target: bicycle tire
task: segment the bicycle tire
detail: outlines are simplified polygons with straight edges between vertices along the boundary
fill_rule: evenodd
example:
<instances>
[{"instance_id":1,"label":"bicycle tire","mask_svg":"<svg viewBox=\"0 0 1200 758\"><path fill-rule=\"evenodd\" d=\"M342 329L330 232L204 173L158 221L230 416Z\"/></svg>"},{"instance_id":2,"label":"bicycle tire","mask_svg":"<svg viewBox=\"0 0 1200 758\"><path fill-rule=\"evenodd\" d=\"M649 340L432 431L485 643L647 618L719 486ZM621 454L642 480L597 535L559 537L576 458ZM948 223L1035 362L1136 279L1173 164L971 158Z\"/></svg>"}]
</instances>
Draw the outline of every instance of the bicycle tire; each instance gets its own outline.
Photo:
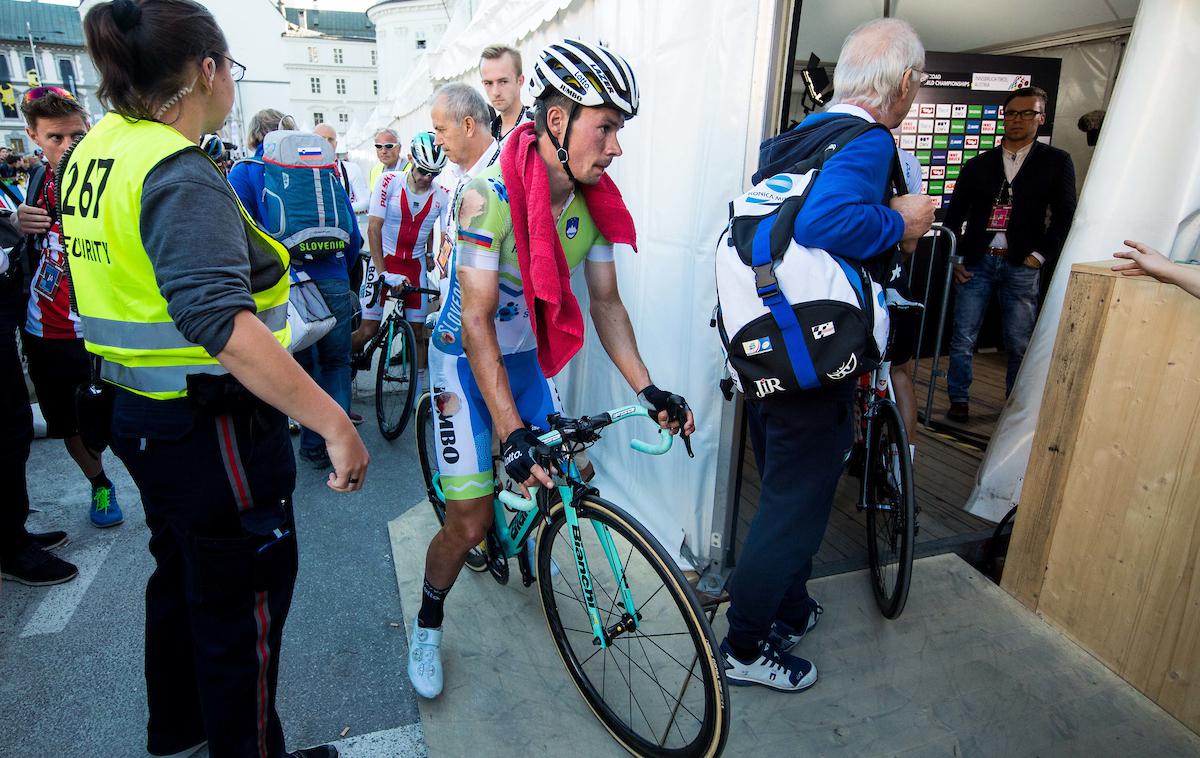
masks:
<instances>
[{"instance_id":1,"label":"bicycle tire","mask_svg":"<svg viewBox=\"0 0 1200 758\"><path fill-rule=\"evenodd\" d=\"M861 493L866 512L867 545L872 587L878 607L885 618L896 619L905 607L910 587L915 538L915 500L907 435L897 408L889 399L877 402L868 424L866 455Z\"/></svg>"},{"instance_id":2,"label":"bicycle tire","mask_svg":"<svg viewBox=\"0 0 1200 758\"><path fill-rule=\"evenodd\" d=\"M375 394L377 422L382 436L389 441L397 439L403 431L410 417L415 399L417 381L416 346L415 335L408 321L393 314L384 324L385 334L381 343L383 348L377 365ZM388 397L389 385L400 385L391 387L400 397Z\"/></svg>"},{"instance_id":3,"label":"bicycle tire","mask_svg":"<svg viewBox=\"0 0 1200 758\"><path fill-rule=\"evenodd\" d=\"M436 473L436 448L433 435L436 433L431 394L425 391L416 405L415 426L417 450L423 478L430 504L440 525L445 524L445 506L434 484L434 473ZM467 555L466 566L471 570L478 573L488 571L488 557L480 548L475 548Z\"/></svg>"},{"instance_id":4,"label":"bicycle tire","mask_svg":"<svg viewBox=\"0 0 1200 758\"><path fill-rule=\"evenodd\" d=\"M633 755L678 758L719 756L725 746L729 726L728 686L714 634L694 593L673 560L646 529L617 506L594 496L586 496L575 505L579 519L603 524L630 549L621 571L634 579L631 590L644 585L650 569L662 583L637 610L648 630L657 619L647 608L665 587L672 608L676 611L687 630L658 635L641 635L641 629L619 636L604 650L587 642L590 631L576 637L581 651L594 651L583 661L567 633L579 633L563 621L558 595L566 598L561 607L584 611L582 599L575 605L569 596L555 588L555 578L579 576L565 561L573 554L573 540L567 537L560 562L553 557L556 536L563 533L565 522L562 503L556 505L539 533L537 546L538 580L544 614L558 653L586 703L616 741ZM599 688L585 667L600 653L611 653L615 665L629 665L628 685L634 678L633 664L644 677L648 672L633 660L639 650L631 645L630 639L637 639L650 670L649 676L662 692L664 711L671 711L662 739L656 737L659 728L652 724L639 700L638 712L652 732L650 740L638 731L631 684L629 690L628 720L620 715L624 704L605 699L609 663L603 659ZM680 697L685 697L694 679L702 684L703 718L677 701L673 709L665 697L671 692L659 681L643 640L648 640L677 664L683 680ZM593 585L606 593L601 577L614 579L614 572L600 548L587 552ZM676 657L655 642L652 637L666 638L686 636ZM699 722L695 738L687 740L676 722ZM674 725L683 743L673 747L664 744ZM634 550L647 565L631 571ZM617 600L596 593L597 605L612 600L611 615ZM681 661L691 655L693 663L686 670ZM620 652L623 639L627 651ZM648 704L654 711L657 701Z\"/></svg>"}]
</instances>

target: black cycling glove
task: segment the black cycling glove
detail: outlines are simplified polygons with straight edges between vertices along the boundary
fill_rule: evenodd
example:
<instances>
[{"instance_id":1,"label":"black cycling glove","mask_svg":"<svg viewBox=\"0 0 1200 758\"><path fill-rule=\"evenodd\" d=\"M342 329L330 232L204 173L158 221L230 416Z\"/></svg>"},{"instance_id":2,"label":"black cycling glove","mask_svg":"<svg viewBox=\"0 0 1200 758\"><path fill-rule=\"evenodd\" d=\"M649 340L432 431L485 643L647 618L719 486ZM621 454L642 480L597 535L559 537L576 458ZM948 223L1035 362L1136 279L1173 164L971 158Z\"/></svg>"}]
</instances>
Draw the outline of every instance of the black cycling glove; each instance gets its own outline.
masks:
<instances>
[{"instance_id":1,"label":"black cycling glove","mask_svg":"<svg viewBox=\"0 0 1200 758\"><path fill-rule=\"evenodd\" d=\"M524 483L531 477L533 466L539 464L539 460L552 454L550 448L540 441L537 435L528 428L520 428L515 430L507 437L502 446L502 455L506 472L515 482Z\"/></svg>"},{"instance_id":2,"label":"black cycling glove","mask_svg":"<svg viewBox=\"0 0 1200 758\"><path fill-rule=\"evenodd\" d=\"M667 411L668 422L676 422L680 424L681 434L689 456L694 458L689 435L682 434L682 426L686 424L689 407L686 401L683 397L658 388L653 383L638 393L639 401L656 416L663 411Z\"/></svg>"}]
</instances>

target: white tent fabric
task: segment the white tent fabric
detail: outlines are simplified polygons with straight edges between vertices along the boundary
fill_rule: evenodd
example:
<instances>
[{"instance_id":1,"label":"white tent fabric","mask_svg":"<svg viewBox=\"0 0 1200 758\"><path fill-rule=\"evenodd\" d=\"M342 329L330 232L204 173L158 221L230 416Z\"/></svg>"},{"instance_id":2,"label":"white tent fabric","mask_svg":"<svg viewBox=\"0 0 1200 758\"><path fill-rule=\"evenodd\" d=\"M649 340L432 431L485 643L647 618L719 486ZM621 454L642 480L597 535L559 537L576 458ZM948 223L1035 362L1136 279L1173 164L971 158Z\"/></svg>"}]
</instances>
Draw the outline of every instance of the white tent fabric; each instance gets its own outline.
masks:
<instances>
[{"instance_id":1,"label":"white tent fabric","mask_svg":"<svg viewBox=\"0 0 1200 758\"><path fill-rule=\"evenodd\" d=\"M1019 500L1060 318L1071 263L1107 259L1124 239L1139 239L1163 251L1171 250L1181 222L1200 207L1200 145L1196 126L1200 121L1200 85L1191 73L1200 69L1200 5L1193 0L1145 0L1141 4L1112 99L1069 236L1013 392L1000 419L985 458L967 510L986 518L997 521Z\"/></svg>"},{"instance_id":2,"label":"white tent fabric","mask_svg":"<svg viewBox=\"0 0 1200 758\"><path fill-rule=\"evenodd\" d=\"M1086 143L1086 134L1077 128L1078 118L1089 111L1107 108L1108 87L1119 66L1126 38L1124 36L1022 52L1023 56L1061 59L1062 65L1052 144L1070 153L1075 166L1078 191L1083 188L1095 150Z\"/></svg>"},{"instance_id":3,"label":"white tent fabric","mask_svg":"<svg viewBox=\"0 0 1200 758\"><path fill-rule=\"evenodd\" d=\"M610 173L621 188L637 226L639 254L627 248L616 251L620 289L655 384L687 396L697 416L696 460L689 460L680 445L661 459L638 455L627 447L632 438L652 439L654 426L629 422L612 428L591 454L599 472L597 484L604 496L633 512L684 565L679 550L685 539L695 552L705 554L715 498L717 459L722 415L733 411L717 390L723 364L717 334L707 326L715 300L712 247L725 223L727 201L740 192L760 135L764 103L754 95L756 48L763 31L759 12L771 13L774 1L718 4L699 14L689 0L664 0L649 5L638 0L496 0L480 6L468 25L429 57L430 69L423 82L415 71L392 99L394 124L404 135L429 127L429 99L435 87L453 79L478 86L478 52L497 40L516 45L528 61L545 43L568 36L600 41L626 56L638 77L642 107L619 136L626 155L615 161ZM592 413L635 402L635 393L613 368L589 322L586 346L557 381L568 414ZM581 307L587 308L585 287L580 283Z\"/></svg>"}]
</instances>

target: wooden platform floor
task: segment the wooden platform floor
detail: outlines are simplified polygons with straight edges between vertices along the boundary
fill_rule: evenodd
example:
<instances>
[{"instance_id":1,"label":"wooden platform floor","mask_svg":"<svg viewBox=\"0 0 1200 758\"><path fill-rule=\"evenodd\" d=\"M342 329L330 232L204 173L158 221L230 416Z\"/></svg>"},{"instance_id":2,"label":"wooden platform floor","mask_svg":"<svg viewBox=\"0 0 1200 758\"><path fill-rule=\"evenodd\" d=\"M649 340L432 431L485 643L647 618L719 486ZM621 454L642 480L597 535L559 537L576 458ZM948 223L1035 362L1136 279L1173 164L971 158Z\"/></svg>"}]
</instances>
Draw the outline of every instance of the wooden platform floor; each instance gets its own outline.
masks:
<instances>
[{"instance_id":1,"label":"wooden platform floor","mask_svg":"<svg viewBox=\"0 0 1200 758\"><path fill-rule=\"evenodd\" d=\"M982 446L958 440L949 431L962 430L973 440L986 442L1004 406L1004 381L1007 357L1002 353L980 353L975 356L970 422L956 425L944 419L948 406L944 376L940 378L932 416L933 426L918 425L915 476L917 490L918 520L917 557L947 553L990 536L995 525L962 510L973 489L975 476L983 458ZM858 479L845 475L839 485L825 538L814 562L814 576L823 576L856 570L865 566L867 558L865 517L856 510ZM737 520L737 546L740 551L757 508L761 479L747 442ZM927 391L930 362L927 358L918 367L917 385L918 405L923 411ZM947 359L940 360L940 370L946 371Z\"/></svg>"}]
</instances>

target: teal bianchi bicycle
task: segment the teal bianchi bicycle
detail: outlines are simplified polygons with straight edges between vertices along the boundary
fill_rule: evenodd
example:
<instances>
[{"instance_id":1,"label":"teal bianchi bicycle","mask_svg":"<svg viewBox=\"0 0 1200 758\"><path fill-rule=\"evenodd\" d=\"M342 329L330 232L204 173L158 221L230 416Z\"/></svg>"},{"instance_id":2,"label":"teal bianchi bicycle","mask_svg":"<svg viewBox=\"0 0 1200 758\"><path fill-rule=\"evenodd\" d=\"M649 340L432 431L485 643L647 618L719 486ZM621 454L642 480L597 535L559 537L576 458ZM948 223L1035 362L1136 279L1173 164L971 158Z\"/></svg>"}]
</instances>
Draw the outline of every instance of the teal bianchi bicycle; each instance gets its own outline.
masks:
<instances>
[{"instance_id":1,"label":"teal bianchi bicycle","mask_svg":"<svg viewBox=\"0 0 1200 758\"><path fill-rule=\"evenodd\" d=\"M524 586L538 583L543 613L563 664L592 712L625 749L637 756L718 756L724 748L729 725L727 684L713 633L691 587L657 539L625 510L605 500L580 477L575 456L598 441L602 430L617 422L650 416L641 406L629 406L576 420L555 414L547 418L549 430L539 438L553 453L539 464L549 472L554 467L555 489L535 489L533 498L524 498L503 481L503 465L494 457L496 480L495 521L486 539L472 554L467 565L478 572L489 572L501 584L508 583L510 559L516 558ZM445 521L445 506L434 447L439 419L429 393L422 395L416 410L417 449L430 501L440 523ZM657 456L669 451L673 437L661 428L657 445L633 440L636 451ZM536 533L534 548L526 547Z\"/></svg>"}]
</instances>

